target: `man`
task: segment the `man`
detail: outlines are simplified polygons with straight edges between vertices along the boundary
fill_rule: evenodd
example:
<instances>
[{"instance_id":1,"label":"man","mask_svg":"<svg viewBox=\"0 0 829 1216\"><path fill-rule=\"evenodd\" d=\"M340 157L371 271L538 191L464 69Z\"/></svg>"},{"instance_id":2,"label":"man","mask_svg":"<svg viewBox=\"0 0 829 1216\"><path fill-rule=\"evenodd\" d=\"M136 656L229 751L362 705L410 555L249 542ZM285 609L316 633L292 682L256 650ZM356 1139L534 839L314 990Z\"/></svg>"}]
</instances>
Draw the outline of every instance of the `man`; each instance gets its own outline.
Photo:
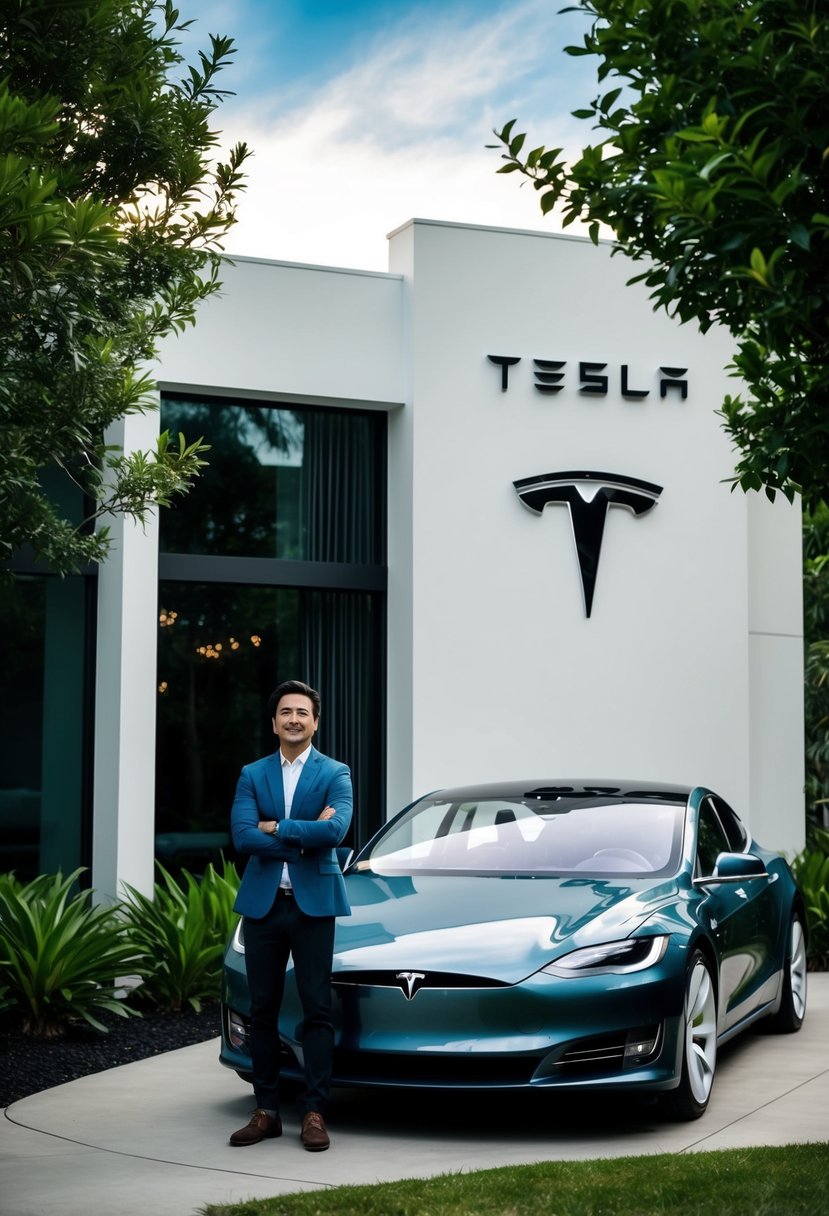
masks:
<instances>
[{"instance_id":1,"label":"man","mask_svg":"<svg viewBox=\"0 0 829 1216\"><path fill-rule=\"evenodd\" d=\"M231 813L232 838L237 851L248 859L234 908L244 917L245 960L251 999L251 1057L256 1108L248 1124L231 1135L230 1144L244 1147L282 1134L279 1101L280 1046L277 1025L289 955L293 960L295 982L303 1011L302 1040L306 1091L300 1097L302 1144L310 1151L327 1150L330 1142L323 1116L330 1088L333 1045L330 981L336 916L350 914L343 877L334 850L346 834L352 816L352 789L349 767L319 753L311 744L320 719L320 694L303 682L291 680L280 684L269 697L268 710L279 745L277 752L242 768Z\"/></svg>"}]
</instances>

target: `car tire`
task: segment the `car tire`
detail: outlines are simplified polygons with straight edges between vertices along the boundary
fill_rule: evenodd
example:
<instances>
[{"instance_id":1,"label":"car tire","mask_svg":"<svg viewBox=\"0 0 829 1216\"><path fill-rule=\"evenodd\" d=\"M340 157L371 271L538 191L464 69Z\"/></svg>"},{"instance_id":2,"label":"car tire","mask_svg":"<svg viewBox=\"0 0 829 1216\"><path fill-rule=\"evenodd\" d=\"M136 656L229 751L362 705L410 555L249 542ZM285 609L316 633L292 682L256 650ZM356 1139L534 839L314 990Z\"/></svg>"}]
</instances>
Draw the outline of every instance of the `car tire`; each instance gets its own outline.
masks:
<instances>
[{"instance_id":1,"label":"car tire","mask_svg":"<svg viewBox=\"0 0 829 1216\"><path fill-rule=\"evenodd\" d=\"M765 1021L764 1028L775 1033L793 1033L799 1031L805 1018L807 993L807 964L805 932L801 915L795 911L790 923L786 956L784 961L783 978L783 987L780 1009Z\"/></svg>"},{"instance_id":2,"label":"car tire","mask_svg":"<svg viewBox=\"0 0 829 1216\"><path fill-rule=\"evenodd\" d=\"M714 1080L717 1052L717 1000L715 980L710 962L701 950L696 950L691 958L686 977L681 1033L683 1037L680 1082L677 1088L663 1095L663 1107L669 1117L679 1121L690 1121L699 1118L707 1108Z\"/></svg>"}]
</instances>

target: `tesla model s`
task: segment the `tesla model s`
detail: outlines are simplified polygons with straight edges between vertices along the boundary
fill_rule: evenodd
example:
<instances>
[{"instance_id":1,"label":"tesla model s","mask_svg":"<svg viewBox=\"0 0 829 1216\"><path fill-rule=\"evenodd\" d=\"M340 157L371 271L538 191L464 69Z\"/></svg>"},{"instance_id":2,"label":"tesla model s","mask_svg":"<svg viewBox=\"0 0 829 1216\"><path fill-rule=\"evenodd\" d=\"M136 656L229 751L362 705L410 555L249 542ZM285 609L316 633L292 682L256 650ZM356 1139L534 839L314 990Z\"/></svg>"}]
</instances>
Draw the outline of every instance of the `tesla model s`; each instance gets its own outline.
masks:
<instances>
[{"instance_id":1,"label":"tesla model s","mask_svg":"<svg viewBox=\"0 0 829 1216\"><path fill-rule=\"evenodd\" d=\"M527 780L440 790L418 800L389 822L346 866L345 879L353 915L337 922L333 974L336 1085L485 1089L510 1088L650 1091L657 1093L669 1116L699 1118L710 1100L719 1046L758 1021L782 1033L799 1030L807 1008L805 918L801 897L784 858L760 846L728 804L708 788L624 781ZM226 949L221 1063L250 1078L243 921ZM289 975L279 1023L285 1076L301 1076L303 1015Z\"/></svg>"}]
</instances>

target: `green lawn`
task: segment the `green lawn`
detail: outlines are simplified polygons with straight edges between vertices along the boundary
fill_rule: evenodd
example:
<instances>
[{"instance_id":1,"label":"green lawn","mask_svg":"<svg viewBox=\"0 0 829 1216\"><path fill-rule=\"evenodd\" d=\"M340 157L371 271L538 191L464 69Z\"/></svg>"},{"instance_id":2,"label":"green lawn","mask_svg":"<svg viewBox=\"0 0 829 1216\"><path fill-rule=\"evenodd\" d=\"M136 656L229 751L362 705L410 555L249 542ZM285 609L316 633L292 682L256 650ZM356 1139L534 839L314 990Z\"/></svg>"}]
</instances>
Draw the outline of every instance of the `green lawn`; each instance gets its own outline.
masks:
<instances>
[{"instance_id":1,"label":"green lawn","mask_svg":"<svg viewBox=\"0 0 829 1216\"><path fill-rule=\"evenodd\" d=\"M829 1212L829 1142L805 1145L742 1149L707 1153L669 1154L571 1162L560 1161L367 1186L346 1186L230 1205L209 1205L201 1210L208 1216L796 1216L826 1216Z\"/></svg>"}]
</instances>

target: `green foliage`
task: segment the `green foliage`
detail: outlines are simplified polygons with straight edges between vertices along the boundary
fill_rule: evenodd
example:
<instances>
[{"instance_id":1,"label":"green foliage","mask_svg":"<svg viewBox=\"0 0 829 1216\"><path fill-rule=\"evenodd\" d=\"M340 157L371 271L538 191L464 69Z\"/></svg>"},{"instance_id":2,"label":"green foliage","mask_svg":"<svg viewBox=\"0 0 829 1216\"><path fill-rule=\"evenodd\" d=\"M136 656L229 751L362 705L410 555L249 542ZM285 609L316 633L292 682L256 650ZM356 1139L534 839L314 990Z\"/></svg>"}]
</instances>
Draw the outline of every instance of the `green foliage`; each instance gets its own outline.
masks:
<instances>
[{"instance_id":1,"label":"green foliage","mask_svg":"<svg viewBox=\"0 0 829 1216\"><path fill-rule=\"evenodd\" d=\"M127 1017L130 1012L116 996L116 978L134 972L139 964L139 949L127 936L116 908L91 906L91 892L70 893L81 871L77 870L67 877L43 875L23 886L12 874L0 875L0 993L5 992L5 1005L21 1015L25 1032L46 1037L61 1035L69 1022L81 1018L101 1031L106 1029L94 1016L103 1009Z\"/></svg>"},{"instance_id":2,"label":"green foliage","mask_svg":"<svg viewBox=\"0 0 829 1216\"><path fill-rule=\"evenodd\" d=\"M234 864L223 858L221 874L209 863L200 879L200 892L203 904L205 917L212 936L224 948L239 919L238 915L233 909L240 883L240 877Z\"/></svg>"},{"instance_id":3,"label":"green foliage","mask_svg":"<svg viewBox=\"0 0 829 1216\"><path fill-rule=\"evenodd\" d=\"M109 514L122 513L144 521L150 504L169 507L174 496L183 492L192 478L199 475L200 470L207 462L200 458L201 453L210 449L199 440L189 444L180 432L175 443L171 443L169 431L164 431L158 438L155 452L150 453L136 452L127 457L116 448L107 445L101 450L106 452L107 481L98 485L99 502L96 510L87 517L87 523Z\"/></svg>"},{"instance_id":4,"label":"green foliage","mask_svg":"<svg viewBox=\"0 0 829 1216\"><path fill-rule=\"evenodd\" d=\"M816 970L829 970L829 832L818 829L815 833L816 847L804 850L790 865L803 895L806 908L808 939L808 956L810 968Z\"/></svg>"},{"instance_id":5,"label":"green foliage","mask_svg":"<svg viewBox=\"0 0 829 1216\"><path fill-rule=\"evenodd\" d=\"M212 35L196 66L186 64L176 37L188 27L170 0L9 0L0 10L0 366L0 567L24 543L60 574L103 559L110 543L106 527L90 530L101 515L124 514L143 521L149 509L185 492L202 466L203 445L162 437L155 451L126 455L116 452L105 437L114 420L155 406L154 384L140 369L154 358L160 338L193 323L198 304L218 289L222 238L233 223L248 148L239 143L222 163L210 119L224 97L216 75L233 60L233 40Z\"/></svg>"},{"instance_id":6,"label":"green foliage","mask_svg":"<svg viewBox=\"0 0 829 1216\"><path fill-rule=\"evenodd\" d=\"M14 1008L15 1002L9 986L0 982L0 1013Z\"/></svg>"},{"instance_id":7,"label":"green foliage","mask_svg":"<svg viewBox=\"0 0 829 1216\"><path fill-rule=\"evenodd\" d=\"M66 877L44 875L23 886L12 874L0 875L0 1008L19 1014L28 1033L44 1036L61 1035L69 1022L82 1018L101 1031L107 1029L94 1016L103 1009L127 1017L137 1012L116 995L122 985L115 980L137 974L144 981L134 995L141 1002L164 1009L179 1010L186 1001L198 1011L201 999L220 996L221 962L225 944L237 921L233 906L240 880L234 865L224 861L221 874L210 864L200 880L185 871L183 887L159 865L162 881L156 884L152 900L129 887L129 902L121 905L93 907L91 891L71 894L81 869Z\"/></svg>"},{"instance_id":8,"label":"green foliage","mask_svg":"<svg viewBox=\"0 0 829 1216\"><path fill-rule=\"evenodd\" d=\"M130 886L125 912L128 934L145 955L145 964L140 970L142 981L134 996L138 1001L165 1010L180 1010L185 1002L198 1011L202 999L219 999L221 987L221 967L225 944L237 920L232 908L240 881L233 864L225 862L220 875L210 863L200 880L186 870L182 872L183 886L157 862L162 882L156 882L152 900Z\"/></svg>"},{"instance_id":9,"label":"green foliage","mask_svg":"<svg viewBox=\"0 0 829 1216\"><path fill-rule=\"evenodd\" d=\"M738 339L732 371L741 378L751 397L727 396L720 413L739 452L735 485L793 497L798 490L812 506L823 498L829 479L829 425L825 414L829 388L829 14L818 3L797 0L580 0L572 11L582 10L593 22L581 45L566 48L570 55L597 57L600 91L590 105L573 113L592 122L600 137L569 166L561 149L536 148L522 157L525 135L514 133L515 119L495 133L503 150L501 173L521 172L539 193L544 214L560 203L564 226L583 219L595 241L603 224L615 234L616 251L648 264L631 282L645 282L655 304L683 322L694 320L703 331L718 322Z\"/></svg>"},{"instance_id":10,"label":"green foliage","mask_svg":"<svg viewBox=\"0 0 829 1216\"><path fill-rule=\"evenodd\" d=\"M804 515L803 535L804 580L805 708L807 843L812 844L812 835L817 824L829 822L829 677L829 555L829 507L823 505L814 512Z\"/></svg>"}]
</instances>

